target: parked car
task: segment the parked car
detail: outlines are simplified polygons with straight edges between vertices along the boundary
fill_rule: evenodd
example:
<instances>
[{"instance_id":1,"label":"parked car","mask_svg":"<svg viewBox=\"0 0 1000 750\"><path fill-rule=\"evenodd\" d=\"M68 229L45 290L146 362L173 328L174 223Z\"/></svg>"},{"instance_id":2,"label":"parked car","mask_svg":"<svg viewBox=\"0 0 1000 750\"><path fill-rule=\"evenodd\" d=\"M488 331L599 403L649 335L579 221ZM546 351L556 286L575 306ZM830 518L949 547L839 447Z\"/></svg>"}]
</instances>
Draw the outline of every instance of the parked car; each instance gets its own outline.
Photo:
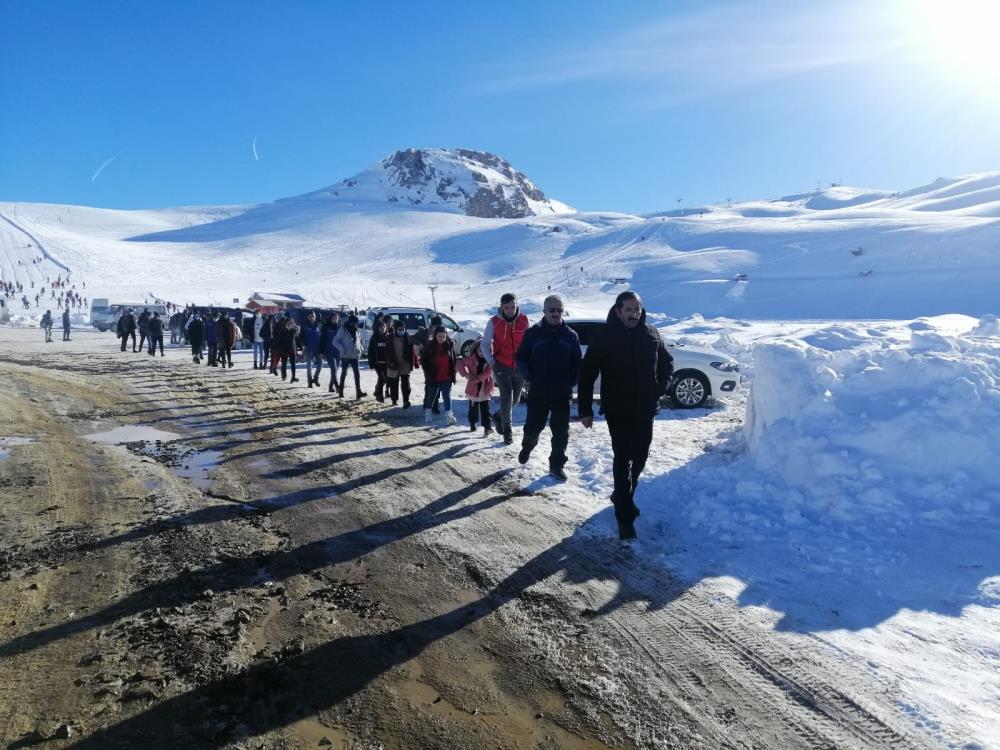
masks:
<instances>
[{"instance_id":1,"label":"parked car","mask_svg":"<svg viewBox=\"0 0 1000 750\"><path fill-rule=\"evenodd\" d=\"M705 405L709 400L722 394L734 392L740 385L739 364L726 354L711 349L686 346L664 336L663 341L673 359L674 372L664 399L676 408L696 408ZM584 354L598 331L607 323L604 319L566 319L566 323L579 335L582 350ZM599 394L600 378L595 384L595 394Z\"/></svg>"},{"instance_id":2,"label":"parked car","mask_svg":"<svg viewBox=\"0 0 1000 750\"><path fill-rule=\"evenodd\" d=\"M408 333L412 336L417 332L418 328L429 328L431 318L436 315L441 318L442 323L455 343L456 350L460 352L460 356L468 356L475 341L482 337L482 333L474 329L464 329L448 316L428 308L406 307L376 307L368 310L366 315L361 321L361 335L362 351L366 352L377 314L390 315L395 322L401 320L405 322Z\"/></svg>"}]
</instances>

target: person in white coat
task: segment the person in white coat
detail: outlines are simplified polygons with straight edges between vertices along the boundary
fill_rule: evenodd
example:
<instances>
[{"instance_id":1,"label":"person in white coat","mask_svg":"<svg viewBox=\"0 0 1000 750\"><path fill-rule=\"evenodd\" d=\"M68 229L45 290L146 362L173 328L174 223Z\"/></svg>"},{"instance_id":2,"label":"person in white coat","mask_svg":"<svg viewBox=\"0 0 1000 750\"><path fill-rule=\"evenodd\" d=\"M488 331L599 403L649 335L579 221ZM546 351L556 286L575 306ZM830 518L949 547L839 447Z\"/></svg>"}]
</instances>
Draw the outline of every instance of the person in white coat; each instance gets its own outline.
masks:
<instances>
[{"instance_id":1,"label":"person in white coat","mask_svg":"<svg viewBox=\"0 0 1000 750\"><path fill-rule=\"evenodd\" d=\"M263 319L259 311L255 311L253 315L252 328L252 344L254 364L253 369L265 369L264 350L264 342L261 331L264 325Z\"/></svg>"}]
</instances>

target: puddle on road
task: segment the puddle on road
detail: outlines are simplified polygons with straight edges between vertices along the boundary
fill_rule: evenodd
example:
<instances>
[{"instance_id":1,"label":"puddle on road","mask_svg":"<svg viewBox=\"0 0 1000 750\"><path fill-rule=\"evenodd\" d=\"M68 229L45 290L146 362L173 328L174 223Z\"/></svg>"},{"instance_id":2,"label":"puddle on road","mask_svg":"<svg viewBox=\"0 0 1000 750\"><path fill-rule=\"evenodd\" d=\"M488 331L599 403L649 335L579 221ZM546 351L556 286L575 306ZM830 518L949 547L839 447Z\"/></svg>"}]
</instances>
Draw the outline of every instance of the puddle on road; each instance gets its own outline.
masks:
<instances>
[{"instance_id":1,"label":"puddle on road","mask_svg":"<svg viewBox=\"0 0 1000 750\"><path fill-rule=\"evenodd\" d=\"M222 452L213 450L201 450L193 449L188 453L184 454L181 459L181 465L174 467L175 474L188 480L196 487L201 490L208 490L211 484L211 474L218 466L222 457Z\"/></svg>"},{"instance_id":2,"label":"puddle on road","mask_svg":"<svg viewBox=\"0 0 1000 750\"><path fill-rule=\"evenodd\" d=\"M218 466L222 457L222 452L214 450L202 450L184 443L180 434L157 429L146 425L124 425L106 431L83 435L84 438L101 444L124 445L130 452L150 458L171 469L175 475L187 480L198 489L203 491L208 490L211 484L211 474Z\"/></svg>"},{"instance_id":3,"label":"puddle on road","mask_svg":"<svg viewBox=\"0 0 1000 750\"><path fill-rule=\"evenodd\" d=\"M30 444L35 442L34 438L30 438L11 436L13 437L0 437L0 460L5 459L9 454L11 448L22 445Z\"/></svg>"},{"instance_id":4,"label":"puddle on road","mask_svg":"<svg viewBox=\"0 0 1000 750\"><path fill-rule=\"evenodd\" d=\"M107 431L84 435L85 439L104 444L120 444L144 441L153 442L167 442L179 439L181 435L142 425L123 425Z\"/></svg>"}]
</instances>

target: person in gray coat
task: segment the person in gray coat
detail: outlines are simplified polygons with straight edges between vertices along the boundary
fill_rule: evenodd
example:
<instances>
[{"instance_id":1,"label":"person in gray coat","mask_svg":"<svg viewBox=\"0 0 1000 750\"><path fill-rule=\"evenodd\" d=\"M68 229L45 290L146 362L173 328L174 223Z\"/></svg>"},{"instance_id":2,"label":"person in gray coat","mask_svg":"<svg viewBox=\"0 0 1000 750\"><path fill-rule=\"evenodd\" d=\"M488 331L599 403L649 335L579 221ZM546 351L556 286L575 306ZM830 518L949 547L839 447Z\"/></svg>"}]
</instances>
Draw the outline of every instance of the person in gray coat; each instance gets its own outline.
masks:
<instances>
[{"instance_id":1,"label":"person in gray coat","mask_svg":"<svg viewBox=\"0 0 1000 750\"><path fill-rule=\"evenodd\" d=\"M348 368L353 369L356 392L356 399L360 399L367 394L361 390L358 360L360 356L360 351L358 331L359 320L356 315L351 315L337 333L334 339L333 344L340 353L341 359L341 371L339 385L337 389L339 396L343 397L346 377Z\"/></svg>"}]
</instances>

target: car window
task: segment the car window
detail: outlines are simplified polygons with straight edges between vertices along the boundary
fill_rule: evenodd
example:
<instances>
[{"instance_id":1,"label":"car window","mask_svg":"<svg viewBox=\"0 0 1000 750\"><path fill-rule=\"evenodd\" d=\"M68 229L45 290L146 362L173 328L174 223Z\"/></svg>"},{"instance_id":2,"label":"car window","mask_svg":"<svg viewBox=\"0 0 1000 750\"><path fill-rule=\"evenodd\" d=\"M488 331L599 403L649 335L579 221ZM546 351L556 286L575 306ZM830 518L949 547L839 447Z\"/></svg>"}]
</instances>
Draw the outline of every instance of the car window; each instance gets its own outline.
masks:
<instances>
[{"instance_id":1,"label":"car window","mask_svg":"<svg viewBox=\"0 0 1000 750\"><path fill-rule=\"evenodd\" d=\"M447 316L441 315L442 323L446 329L453 331L457 331L459 327L452 319Z\"/></svg>"},{"instance_id":2,"label":"car window","mask_svg":"<svg viewBox=\"0 0 1000 750\"><path fill-rule=\"evenodd\" d=\"M591 344L595 334L605 324L601 323L574 323L570 322L569 325L579 336L581 346L588 346Z\"/></svg>"},{"instance_id":3,"label":"car window","mask_svg":"<svg viewBox=\"0 0 1000 750\"><path fill-rule=\"evenodd\" d=\"M409 312L401 312L394 315L394 319L403 321L407 330L410 331L416 331L417 329L426 325L423 313Z\"/></svg>"}]
</instances>

